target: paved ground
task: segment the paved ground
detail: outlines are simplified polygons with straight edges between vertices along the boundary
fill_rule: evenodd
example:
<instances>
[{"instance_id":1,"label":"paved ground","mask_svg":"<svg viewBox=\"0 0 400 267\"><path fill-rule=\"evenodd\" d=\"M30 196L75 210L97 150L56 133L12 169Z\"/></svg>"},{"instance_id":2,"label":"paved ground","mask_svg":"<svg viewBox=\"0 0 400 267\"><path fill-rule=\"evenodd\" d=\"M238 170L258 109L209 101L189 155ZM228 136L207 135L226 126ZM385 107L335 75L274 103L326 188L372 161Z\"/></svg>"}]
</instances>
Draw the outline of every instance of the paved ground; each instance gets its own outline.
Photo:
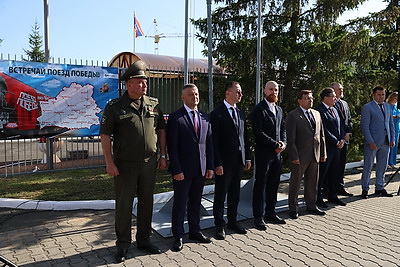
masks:
<instances>
[{"instance_id":1,"label":"paved ground","mask_svg":"<svg viewBox=\"0 0 400 267\"><path fill-rule=\"evenodd\" d=\"M122 266L287 266L400 266L400 196L390 198L371 196L366 200L360 199L360 168L345 176L348 188L356 196L343 199L348 206L341 207L330 205L327 211L327 215L322 217L309 215L301 208L299 220L290 220L286 212L279 214L288 221L286 225L268 225L266 232L253 229L252 219L242 223L248 230L247 235L238 235L228 231L226 240L220 241L213 239L211 244L203 245L185 240L184 249L180 252L171 252L172 238L165 239L155 233L152 238L155 244L161 248L163 253L159 255L149 255L139 250L134 245L129 249L128 260ZM68 211L36 211L0 209L0 255L19 266L103 266L116 265L113 256L115 252L114 244L113 211L109 210L97 211L90 210ZM400 185L399 176L385 188L391 193L396 193ZM204 230L205 235L213 236L214 228ZM282 183L280 189L283 193L287 187L287 183ZM371 187L370 194L374 193Z\"/></svg>"}]
</instances>

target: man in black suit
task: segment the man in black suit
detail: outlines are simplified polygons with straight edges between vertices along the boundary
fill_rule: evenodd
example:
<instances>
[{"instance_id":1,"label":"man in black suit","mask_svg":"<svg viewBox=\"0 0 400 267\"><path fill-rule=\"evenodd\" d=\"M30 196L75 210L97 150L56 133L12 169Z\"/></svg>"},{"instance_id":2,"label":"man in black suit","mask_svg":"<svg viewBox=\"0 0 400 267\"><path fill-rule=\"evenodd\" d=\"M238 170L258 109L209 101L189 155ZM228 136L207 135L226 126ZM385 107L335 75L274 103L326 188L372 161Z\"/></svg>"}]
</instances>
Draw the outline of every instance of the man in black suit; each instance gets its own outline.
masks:
<instances>
[{"instance_id":1,"label":"man in black suit","mask_svg":"<svg viewBox=\"0 0 400 267\"><path fill-rule=\"evenodd\" d=\"M174 237L173 250L180 251L183 247L182 238L184 234L184 219L187 210L187 217L189 228L189 239L204 243L211 243L210 239L206 237L201 233L200 222L200 211L202 195L205 179L211 179L214 173L213 150L211 126L207 114L197 109L199 101L199 95L198 88L193 84L186 84L182 91L182 98L185 105L169 115L167 127L167 143L170 162L169 171L173 177L174 197L172 215L172 232Z\"/></svg>"},{"instance_id":2,"label":"man in black suit","mask_svg":"<svg viewBox=\"0 0 400 267\"><path fill-rule=\"evenodd\" d=\"M320 92L321 104L315 108L320 113L323 124L325 139L326 143L327 159L326 161L320 163L320 169L318 185L318 192L316 204L320 207L327 208L327 204L323 200L323 195L322 188L328 191L328 202L343 206L347 205L338 198L339 171L338 165L340 161L340 151L343 147L345 142L344 138L345 132L343 122L340 118L338 111L334 107L336 100L336 96L334 90L328 86Z\"/></svg>"},{"instance_id":3,"label":"man in black suit","mask_svg":"<svg viewBox=\"0 0 400 267\"><path fill-rule=\"evenodd\" d=\"M345 166L347 158L347 153L349 145L349 141L351 137L352 133L353 125L352 121L351 114L348 104L343 98L344 94L343 86L339 82L335 82L330 85L334 89L336 96L336 100L335 107L338 111L340 118L343 122L345 130L345 143L343 147L340 151L340 159L338 167L339 171L339 182L338 195L349 196L354 196L345 190L344 185L344 176Z\"/></svg>"},{"instance_id":4,"label":"man in black suit","mask_svg":"<svg viewBox=\"0 0 400 267\"><path fill-rule=\"evenodd\" d=\"M237 108L236 104L240 102L242 97L242 90L239 82L228 82L225 86L225 100L211 112L210 117L214 147L215 183L215 188L213 208L214 221L216 228L216 239L225 240L224 203L227 194L227 216L228 222L227 227L239 234L246 234L246 230L237 222L237 212L240 196L240 188L241 178L243 174L243 168L247 170L251 167L250 151L247 134L246 120L244 111Z\"/></svg>"},{"instance_id":5,"label":"man in black suit","mask_svg":"<svg viewBox=\"0 0 400 267\"><path fill-rule=\"evenodd\" d=\"M260 230L266 230L265 222L280 224L285 224L285 221L276 215L275 211L275 207L277 200L277 194L282 166L281 165L281 153L286 147L286 132L283 117L282 109L277 105L279 87L275 81L270 81L266 83L264 91L265 98L259 103L255 107L251 115L252 127L255 138L255 181L253 189L253 200L252 202L255 227Z\"/></svg>"}]
</instances>

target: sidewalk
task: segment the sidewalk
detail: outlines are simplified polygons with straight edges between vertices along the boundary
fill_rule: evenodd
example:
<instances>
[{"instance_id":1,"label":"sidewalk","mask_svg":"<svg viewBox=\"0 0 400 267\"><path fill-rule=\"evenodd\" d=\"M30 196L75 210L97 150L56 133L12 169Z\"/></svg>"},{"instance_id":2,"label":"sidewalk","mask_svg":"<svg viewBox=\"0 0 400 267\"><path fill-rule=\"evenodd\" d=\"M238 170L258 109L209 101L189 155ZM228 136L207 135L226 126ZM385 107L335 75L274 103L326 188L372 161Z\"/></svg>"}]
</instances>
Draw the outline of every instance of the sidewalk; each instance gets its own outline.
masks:
<instances>
[{"instance_id":1,"label":"sidewalk","mask_svg":"<svg viewBox=\"0 0 400 267\"><path fill-rule=\"evenodd\" d=\"M369 199L364 200L359 197L361 191L360 187L361 167L348 170L346 177L346 187L356 196L341 198L347 203L345 207L330 205L325 217L307 215L304 208L300 209L300 217L296 220L289 219L286 211L279 215L288 221L286 225L268 225L266 231L259 231L253 228L253 220L246 220L241 223L249 232L245 235L234 234L228 229L226 240L220 241L213 239L211 244L198 244L184 238L184 249L180 252L174 252L170 250L173 240L169 238L165 238L153 233L152 240L164 252L159 255L150 255L139 250L133 245L129 250L128 259L124 264L116 265L114 259L115 243L113 210L40 211L30 210L0 209L0 255L19 266L186 266L338 266L400 266L400 197L396 195L392 198L378 197L371 195ZM386 188L389 193L396 194L400 184L398 175ZM280 193L287 193L287 182L281 182ZM203 231L208 236L214 236L214 227ZM374 192L373 185L370 190L370 195ZM135 226L135 217L132 222ZM389 177L392 171L388 171Z\"/></svg>"}]
</instances>

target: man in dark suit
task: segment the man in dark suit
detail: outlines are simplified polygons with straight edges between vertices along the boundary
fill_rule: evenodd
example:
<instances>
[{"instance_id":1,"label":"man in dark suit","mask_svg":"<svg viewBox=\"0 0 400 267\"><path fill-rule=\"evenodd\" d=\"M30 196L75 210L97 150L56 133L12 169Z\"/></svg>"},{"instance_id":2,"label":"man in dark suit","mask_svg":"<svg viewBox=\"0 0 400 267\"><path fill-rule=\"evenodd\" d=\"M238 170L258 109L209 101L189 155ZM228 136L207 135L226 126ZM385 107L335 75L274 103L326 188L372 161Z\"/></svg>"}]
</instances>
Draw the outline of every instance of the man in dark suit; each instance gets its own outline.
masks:
<instances>
[{"instance_id":1,"label":"man in dark suit","mask_svg":"<svg viewBox=\"0 0 400 267\"><path fill-rule=\"evenodd\" d=\"M316 215L325 215L325 212L320 210L316 205L317 189L319 170L319 162L326 162L326 153L325 140L322 122L319 112L311 108L313 104L313 99L312 92L308 90L303 90L299 92L297 99L300 106L288 113L286 120L287 139L288 155L291 162L291 173L289 187L289 214L291 219L298 219L298 195L302 178L304 174L304 196L306 204L306 210L310 213Z\"/></svg>"},{"instance_id":2,"label":"man in dark suit","mask_svg":"<svg viewBox=\"0 0 400 267\"><path fill-rule=\"evenodd\" d=\"M204 243L211 243L210 239L206 237L201 233L200 222L200 211L202 195L205 179L211 179L214 173L213 148L211 126L207 114L197 109L199 101L199 95L198 88L193 84L188 84L183 87L182 96L184 106L169 115L167 127L167 139L168 151L170 160L169 171L173 177L174 197L172 215L172 232L174 237L173 250L180 251L183 247L182 238L184 234L184 220L187 209L187 217L189 228L189 239Z\"/></svg>"},{"instance_id":3,"label":"man in dark suit","mask_svg":"<svg viewBox=\"0 0 400 267\"><path fill-rule=\"evenodd\" d=\"M375 158L376 158L376 169L375 194L378 195L387 197L391 197L394 195L388 193L384 188L385 183L384 178L388 162L389 148L394 146L395 142L395 132L391 109L390 105L385 102L386 90L380 86L376 86L373 90L373 100L362 107L361 120L361 129L364 135L364 166L361 177L362 193L361 197L365 199L368 198L368 193L371 173Z\"/></svg>"},{"instance_id":4,"label":"man in dark suit","mask_svg":"<svg viewBox=\"0 0 400 267\"><path fill-rule=\"evenodd\" d=\"M227 227L239 234L246 234L246 230L237 222L237 212L240 196L240 185L243 172L243 168L247 170L251 167L251 160L249 144L247 134L246 120L244 111L237 108L236 104L240 102L242 97L242 90L239 82L228 82L225 86L225 100L211 112L210 117L214 147L215 183L215 189L213 207L214 222L216 227L216 239L221 240L225 239L224 204L227 194L227 216L228 222Z\"/></svg>"},{"instance_id":5,"label":"man in dark suit","mask_svg":"<svg viewBox=\"0 0 400 267\"><path fill-rule=\"evenodd\" d=\"M279 86L275 81L270 81L265 84L264 92L265 98L259 103L255 107L251 115L253 133L255 137L255 180L253 190L253 197L252 204L255 228L259 230L266 230L265 222L269 222L279 224L283 224L286 222L275 214L275 207L277 200L277 193L280 180L280 176L282 168L281 163L281 153L286 147L286 133L283 118L283 113L281 108L277 106Z\"/></svg>"},{"instance_id":6,"label":"man in dark suit","mask_svg":"<svg viewBox=\"0 0 400 267\"><path fill-rule=\"evenodd\" d=\"M338 195L347 196L354 196L345 190L344 185L344 175L345 167L347 159L347 154L349 146L349 142L352 134L353 125L352 121L351 114L348 104L344 99L343 101L344 93L343 87L339 82L335 82L330 85L334 89L336 96L336 102L334 107L338 110L339 115L344 125L345 135L345 143L343 147L340 151L340 158L338 167L339 173L339 178Z\"/></svg>"},{"instance_id":7,"label":"man in dark suit","mask_svg":"<svg viewBox=\"0 0 400 267\"><path fill-rule=\"evenodd\" d=\"M323 124L326 143L327 157L326 161L320 163L320 172L318 185L317 206L327 208L327 204L323 200L323 188L328 194L328 202L335 203L335 204L345 206L346 204L338 198L339 172L338 165L340 161L340 152L343 147L345 142L344 138L345 134L343 122L340 118L338 111L334 107L336 100L336 96L334 90L328 86L320 92L321 104L315 108L320 112Z\"/></svg>"}]
</instances>

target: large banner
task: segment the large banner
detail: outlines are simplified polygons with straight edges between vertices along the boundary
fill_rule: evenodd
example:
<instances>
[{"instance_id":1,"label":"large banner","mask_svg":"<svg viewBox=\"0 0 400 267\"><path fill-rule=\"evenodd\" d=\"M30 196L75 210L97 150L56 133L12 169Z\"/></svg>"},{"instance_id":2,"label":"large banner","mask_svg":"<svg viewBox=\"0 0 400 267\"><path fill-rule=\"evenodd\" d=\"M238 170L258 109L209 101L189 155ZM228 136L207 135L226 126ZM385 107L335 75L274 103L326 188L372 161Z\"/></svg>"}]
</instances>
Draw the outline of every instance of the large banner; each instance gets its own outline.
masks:
<instances>
[{"instance_id":1,"label":"large banner","mask_svg":"<svg viewBox=\"0 0 400 267\"><path fill-rule=\"evenodd\" d=\"M10 61L0 61L0 139L13 138L22 138L52 136L60 134L72 136L93 136L99 134L100 122L101 115L108 101L118 96L118 68L43 63Z\"/></svg>"}]
</instances>

